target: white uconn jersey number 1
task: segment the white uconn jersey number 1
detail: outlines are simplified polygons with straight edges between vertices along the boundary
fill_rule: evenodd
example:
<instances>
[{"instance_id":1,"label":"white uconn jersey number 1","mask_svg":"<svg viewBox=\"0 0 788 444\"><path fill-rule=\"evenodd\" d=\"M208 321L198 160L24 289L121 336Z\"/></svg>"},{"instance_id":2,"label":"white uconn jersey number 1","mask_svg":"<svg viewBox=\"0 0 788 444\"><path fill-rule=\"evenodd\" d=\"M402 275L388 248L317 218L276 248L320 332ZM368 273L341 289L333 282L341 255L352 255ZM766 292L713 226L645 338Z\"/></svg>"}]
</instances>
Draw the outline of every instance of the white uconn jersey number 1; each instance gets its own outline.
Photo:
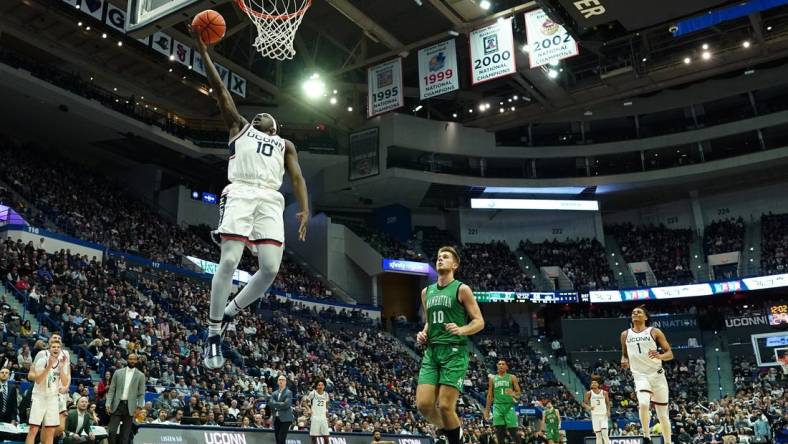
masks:
<instances>
[{"instance_id":1,"label":"white uconn jersey number 1","mask_svg":"<svg viewBox=\"0 0 788 444\"><path fill-rule=\"evenodd\" d=\"M247 124L241 132L229 142L230 155L228 169L228 180L232 183L239 183L276 190L281 187L285 169L284 164L285 140L277 135L269 135L254 128L251 124Z\"/></svg>"}]
</instances>

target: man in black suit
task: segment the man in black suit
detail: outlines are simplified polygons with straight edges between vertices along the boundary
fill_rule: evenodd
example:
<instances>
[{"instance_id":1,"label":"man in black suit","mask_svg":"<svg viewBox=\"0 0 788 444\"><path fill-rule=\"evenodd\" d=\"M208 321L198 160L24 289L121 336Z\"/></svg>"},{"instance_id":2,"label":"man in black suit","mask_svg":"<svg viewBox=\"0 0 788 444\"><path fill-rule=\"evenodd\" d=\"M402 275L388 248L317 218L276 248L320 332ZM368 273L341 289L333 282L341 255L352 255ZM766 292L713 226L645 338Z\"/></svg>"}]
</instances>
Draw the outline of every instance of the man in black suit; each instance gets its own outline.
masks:
<instances>
[{"instance_id":1,"label":"man in black suit","mask_svg":"<svg viewBox=\"0 0 788 444\"><path fill-rule=\"evenodd\" d=\"M9 368L2 368L0 371L0 422L9 423L16 425L18 420L18 387L16 384L9 382L10 372Z\"/></svg>"},{"instance_id":2,"label":"man in black suit","mask_svg":"<svg viewBox=\"0 0 788 444\"><path fill-rule=\"evenodd\" d=\"M292 407L293 393L287 387L287 380L284 375L280 375L277 380L278 384L278 389L272 393L269 403L274 421L276 444L285 444L287 433L294 419Z\"/></svg>"}]
</instances>

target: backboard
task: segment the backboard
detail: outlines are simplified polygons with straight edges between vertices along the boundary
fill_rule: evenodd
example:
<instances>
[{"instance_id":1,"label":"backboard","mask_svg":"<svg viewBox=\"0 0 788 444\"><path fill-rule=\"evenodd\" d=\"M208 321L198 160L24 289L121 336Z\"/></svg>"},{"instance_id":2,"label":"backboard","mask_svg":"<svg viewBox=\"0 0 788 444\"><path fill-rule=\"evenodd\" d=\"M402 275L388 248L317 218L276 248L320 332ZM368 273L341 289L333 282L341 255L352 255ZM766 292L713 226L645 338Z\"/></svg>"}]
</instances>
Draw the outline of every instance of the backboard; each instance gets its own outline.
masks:
<instances>
[{"instance_id":1,"label":"backboard","mask_svg":"<svg viewBox=\"0 0 788 444\"><path fill-rule=\"evenodd\" d=\"M762 367L775 366L781 365L780 359L784 361L788 358L788 331L779 332L756 334L751 335L753 350L757 361L757 365Z\"/></svg>"},{"instance_id":2,"label":"backboard","mask_svg":"<svg viewBox=\"0 0 788 444\"><path fill-rule=\"evenodd\" d=\"M126 31L131 37L141 38L170 27L177 23L189 21L200 11L214 8L220 3L226 3L226 1L216 0L129 0L127 14Z\"/></svg>"}]
</instances>

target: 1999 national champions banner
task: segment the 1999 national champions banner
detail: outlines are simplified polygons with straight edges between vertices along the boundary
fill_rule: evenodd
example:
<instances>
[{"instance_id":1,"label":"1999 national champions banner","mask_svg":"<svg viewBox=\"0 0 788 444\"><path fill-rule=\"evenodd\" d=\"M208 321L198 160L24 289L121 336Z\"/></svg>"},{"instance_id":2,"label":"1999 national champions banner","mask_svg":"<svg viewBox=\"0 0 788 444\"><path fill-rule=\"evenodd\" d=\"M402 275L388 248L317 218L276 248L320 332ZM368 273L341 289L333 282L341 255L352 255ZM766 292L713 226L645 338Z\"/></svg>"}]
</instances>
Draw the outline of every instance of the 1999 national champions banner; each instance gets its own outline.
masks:
<instances>
[{"instance_id":1,"label":"1999 national champions banner","mask_svg":"<svg viewBox=\"0 0 788 444\"><path fill-rule=\"evenodd\" d=\"M419 50L418 54L420 94L420 99L424 99L444 94L459 89L459 74L457 70L457 61L455 45L455 41L453 39Z\"/></svg>"}]
</instances>

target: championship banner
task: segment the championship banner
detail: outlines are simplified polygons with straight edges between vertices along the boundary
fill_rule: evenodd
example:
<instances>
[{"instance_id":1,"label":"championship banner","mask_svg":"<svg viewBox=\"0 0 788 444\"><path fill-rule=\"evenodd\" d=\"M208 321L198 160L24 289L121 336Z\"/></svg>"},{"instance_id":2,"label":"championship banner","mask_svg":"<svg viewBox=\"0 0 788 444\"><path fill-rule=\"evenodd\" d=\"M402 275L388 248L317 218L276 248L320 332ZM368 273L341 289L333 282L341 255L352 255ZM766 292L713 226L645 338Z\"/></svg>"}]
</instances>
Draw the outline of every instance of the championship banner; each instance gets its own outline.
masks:
<instances>
[{"instance_id":1,"label":"championship banner","mask_svg":"<svg viewBox=\"0 0 788 444\"><path fill-rule=\"evenodd\" d=\"M512 18L498 20L489 26L470 32L470 45L472 80L472 85L516 73L514 46L512 28Z\"/></svg>"},{"instance_id":2,"label":"championship banner","mask_svg":"<svg viewBox=\"0 0 788 444\"><path fill-rule=\"evenodd\" d=\"M118 31L125 34L126 13L125 10L116 7L108 2L107 7L106 24ZM147 46L147 41L145 43Z\"/></svg>"},{"instance_id":3,"label":"championship banner","mask_svg":"<svg viewBox=\"0 0 788 444\"><path fill-rule=\"evenodd\" d=\"M379 132L378 128L371 128L365 130L350 134L348 147L349 153L349 165L348 180L351 181L361 179L378 175L380 172L379 161Z\"/></svg>"},{"instance_id":4,"label":"championship banner","mask_svg":"<svg viewBox=\"0 0 788 444\"><path fill-rule=\"evenodd\" d=\"M457 61L455 43L453 39L419 50L418 55L418 60L420 84L420 99L422 100L444 94L459 89L459 78L457 68Z\"/></svg>"},{"instance_id":5,"label":"championship banner","mask_svg":"<svg viewBox=\"0 0 788 444\"><path fill-rule=\"evenodd\" d=\"M181 42L173 38L172 43L172 54L175 58L175 62L176 61L186 66L191 66L191 55L192 49L188 46Z\"/></svg>"},{"instance_id":6,"label":"championship banner","mask_svg":"<svg viewBox=\"0 0 788 444\"><path fill-rule=\"evenodd\" d=\"M368 102L367 106L368 114L368 118L397 109L404 106L404 100L402 78L402 59L398 57L397 58L372 67L368 68Z\"/></svg>"},{"instance_id":7,"label":"championship banner","mask_svg":"<svg viewBox=\"0 0 788 444\"><path fill-rule=\"evenodd\" d=\"M534 68L545 65L552 61L558 61L578 55L579 51L577 43L564 27L552 21L542 9L538 9L525 13L526 33L530 67Z\"/></svg>"}]
</instances>

